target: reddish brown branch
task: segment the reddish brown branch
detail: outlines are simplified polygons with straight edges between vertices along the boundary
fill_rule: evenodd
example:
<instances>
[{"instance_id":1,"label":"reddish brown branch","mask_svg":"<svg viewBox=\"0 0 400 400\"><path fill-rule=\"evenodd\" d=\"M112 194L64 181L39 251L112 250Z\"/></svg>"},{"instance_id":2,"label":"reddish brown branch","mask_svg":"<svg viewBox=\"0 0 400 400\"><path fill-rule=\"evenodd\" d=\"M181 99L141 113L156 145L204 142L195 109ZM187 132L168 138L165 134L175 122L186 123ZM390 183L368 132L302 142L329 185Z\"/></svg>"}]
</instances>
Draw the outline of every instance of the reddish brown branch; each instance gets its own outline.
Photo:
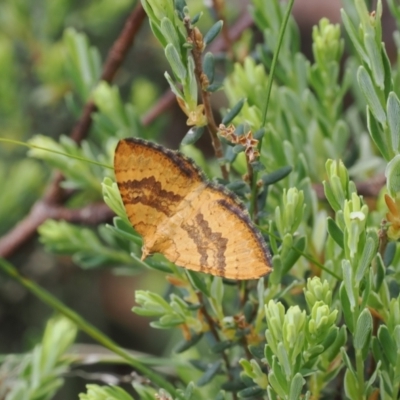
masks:
<instances>
[{"instance_id":1,"label":"reddish brown branch","mask_svg":"<svg viewBox=\"0 0 400 400\"><path fill-rule=\"evenodd\" d=\"M95 203L79 209L69 209L65 207L57 205L52 205L40 199L32 208L28 216L19 223L6 235L0 241L0 255L3 257L8 257L17 252L20 246L36 233L37 228L48 219L63 220L74 223L80 223L90 225L95 225L109 221L115 214L110 210L106 204L102 203Z\"/></svg>"}]
</instances>

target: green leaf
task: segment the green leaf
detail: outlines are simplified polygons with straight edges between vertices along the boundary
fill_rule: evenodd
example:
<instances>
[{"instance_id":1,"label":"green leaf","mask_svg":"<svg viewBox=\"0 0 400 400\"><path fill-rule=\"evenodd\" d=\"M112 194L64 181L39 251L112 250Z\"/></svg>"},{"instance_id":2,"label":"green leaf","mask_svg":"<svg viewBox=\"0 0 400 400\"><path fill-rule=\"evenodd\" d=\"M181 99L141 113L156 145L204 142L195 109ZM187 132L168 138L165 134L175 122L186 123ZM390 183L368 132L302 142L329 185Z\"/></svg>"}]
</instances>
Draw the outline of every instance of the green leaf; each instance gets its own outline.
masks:
<instances>
[{"instance_id":1,"label":"green leaf","mask_svg":"<svg viewBox=\"0 0 400 400\"><path fill-rule=\"evenodd\" d=\"M343 249L344 249L344 237L343 232L338 226L334 220L330 217L328 217L327 222L327 229L329 234L338 245Z\"/></svg>"},{"instance_id":2,"label":"green leaf","mask_svg":"<svg viewBox=\"0 0 400 400\"><path fill-rule=\"evenodd\" d=\"M168 43L172 45L175 49L179 49L180 47L180 43L178 34L176 29L172 22L167 17L163 17L160 24L160 29L165 38Z\"/></svg>"},{"instance_id":3,"label":"green leaf","mask_svg":"<svg viewBox=\"0 0 400 400\"><path fill-rule=\"evenodd\" d=\"M386 357L393 366L395 366L397 361L397 354L398 350L390 332L389 331L387 326L385 325L381 325L378 330L378 334L377 336L381 347Z\"/></svg>"},{"instance_id":4,"label":"green leaf","mask_svg":"<svg viewBox=\"0 0 400 400\"><path fill-rule=\"evenodd\" d=\"M196 334L192 334L190 340L180 341L174 349L175 353L181 353L187 350L197 344L203 336L203 333L200 333Z\"/></svg>"},{"instance_id":5,"label":"green leaf","mask_svg":"<svg viewBox=\"0 0 400 400\"><path fill-rule=\"evenodd\" d=\"M352 23L346 12L342 9L341 12L342 20L348 34L357 52L360 56L364 62L366 62L369 66L369 58L365 50L362 42L358 35L358 32Z\"/></svg>"},{"instance_id":6,"label":"green leaf","mask_svg":"<svg viewBox=\"0 0 400 400\"><path fill-rule=\"evenodd\" d=\"M384 254L383 261L385 267L389 267L392 263L396 254L397 246L396 242L389 242L386 247Z\"/></svg>"},{"instance_id":7,"label":"green leaf","mask_svg":"<svg viewBox=\"0 0 400 400\"><path fill-rule=\"evenodd\" d=\"M192 18L190 22L192 26L193 25L196 25L198 21L199 21L203 14L204 13L200 12L198 13Z\"/></svg>"},{"instance_id":8,"label":"green leaf","mask_svg":"<svg viewBox=\"0 0 400 400\"><path fill-rule=\"evenodd\" d=\"M387 179L386 185L389 193L391 197L395 199L399 195L400 191L400 154L397 154L388 164L385 171L386 181Z\"/></svg>"},{"instance_id":9,"label":"green leaf","mask_svg":"<svg viewBox=\"0 0 400 400\"><path fill-rule=\"evenodd\" d=\"M376 234L371 233L367 239L365 243L361 257L359 257L359 261L357 267L356 266L355 282L358 283L364 278L366 270L370 265L377 252L378 246L378 238Z\"/></svg>"},{"instance_id":10,"label":"green leaf","mask_svg":"<svg viewBox=\"0 0 400 400\"><path fill-rule=\"evenodd\" d=\"M266 128L264 127L263 127L259 129L253 134L254 139L259 140L261 140L264 136L266 132ZM285 168L284 166L283 168Z\"/></svg>"},{"instance_id":11,"label":"green leaf","mask_svg":"<svg viewBox=\"0 0 400 400\"><path fill-rule=\"evenodd\" d=\"M341 354L343 358L343 361L348 370L349 371L354 375L356 375L356 373L350 359L348 353L347 355L347 351L345 347L342 347L341 350Z\"/></svg>"},{"instance_id":12,"label":"green leaf","mask_svg":"<svg viewBox=\"0 0 400 400\"><path fill-rule=\"evenodd\" d=\"M252 398L262 396L265 392L265 390L261 388L257 385L256 385L244 389L238 392L239 399L240 398Z\"/></svg>"},{"instance_id":13,"label":"green leaf","mask_svg":"<svg viewBox=\"0 0 400 400\"><path fill-rule=\"evenodd\" d=\"M203 41L205 45L206 46L212 42L220 32L222 30L223 22L224 21L217 21L204 36Z\"/></svg>"},{"instance_id":14,"label":"green leaf","mask_svg":"<svg viewBox=\"0 0 400 400\"><path fill-rule=\"evenodd\" d=\"M387 114L388 124L391 136L392 149L394 153L400 153L400 134L399 136L400 128L400 101L397 96L395 92L390 92L388 97L387 104Z\"/></svg>"},{"instance_id":15,"label":"green leaf","mask_svg":"<svg viewBox=\"0 0 400 400\"><path fill-rule=\"evenodd\" d=\"M350 261L346 259L342 259L342 266L343 282L350 304L350 308L353 313L356 305L356 297L355 295L353 286L354 286L352 275L352 267Z\"/></svg>"},{"instance_id":16,"label":"green leaf","mask_svg":"<svg viewBox=\"0 0 400 400\"><path fill-rule=\"evenodd\" d=\"M293 168L290 166L285 166L268 174L262 176L262 180L265 186L268 186L278 182L282 180L292 172Z\"/></svg>"},{"instance_id":17,"label":"green leaf","mask_svg":"<svg viewBox=\"0 0 400 400\"><path fill-rule=\"evenodd\" d=\"M353 313L348 295L347 291L346 290L344 282L343 281L339 290L341 304L346 323L348 327L350 332L354 333L353 318Z\"/></svg>"},{"instance_id":18,"label":"green leaf","mask_svg":"<svg viewBox=\"0 0 400 400\"><path fill-rule=\"evenodd\" d=\"M389 145L386 140L385 134L382 129L378 124L373 113L371 111L367 106L367 123L368 129L372 139L378 148L385 160L389 161L391 158L390 154L392 154L390 150Z\"/></svg>"},{"instance_id":19,"label":"green leaf","mask_svg":"<svg viewBox=\"0 0 400 400\"><path fill-rule=\"evenodd\" d=\"M232 347L236 345L236 343L229 340L226 340L219 342L212 346L210 349L212 353L221 353L225 351L227 349Z\"/></svg>"},{"instance_id":20,"label":"green leaf","mask_svg":"<svg viewBox=\"0 0 400 400\"><path fill-rule=\"evenodd\" d=\"M240 144L236 145L232 148L234 154L238 154L242 152L246 149L245 146L244 146Z\"/></svg>"},{"instance_id":21,"label":"green leaf","mask_svg":"<svg viewBox=\"0 0 400 400\"><path fill-rule=\"evenodd\" d=\"M245 304L243 308L243 313L245 317L246 321L246 322L250 323L252 319L255 316L254 311L254 305L252 301L248 300Z\"/></svg>"},{"instance_id":22,"label":"green leaf","mask_svg":"<svg viewBox=\"0 0 400 400\"><path fill-rule=\"evenodd\" d=\"M196 143L202 136L204 132L204 127L192 127L185 135L181 141L181 145L190 145Z\"/></svg>"},{"instance_id":23,"label":"green leaf","mask_svg":"<svg viewBox=\"0 0 400 400\"><path fill-rule=\"evenodd\" d=\"M245 386L245 385L241 380L237 379L237 380L228 381L223 383L221 386L221 388L227 391L232 392L236 392L239 390L243 389Z\"/></svg>"},{"instance_id":24,"label":"green leaf","mask_svg":"<svg viewBox=\"0 0 400 400\"><path fill-rule=\"evenodd\" d=\"M386 124L386 115L384 110L379 99L377 92L369 75L365 68L362 66L360 66L357 75L358 81L361 89L365 96L368 105L371 111L380 124Z\"/></svg>"},{"instance_id":25,"label":"green leaf","mask_svg":"<svg viewBox=\"0 0 400 400\"><path fill-rule=\"evenodd\" d=\"M289 400L298 400L300 397L302 389L306 382L302 375L300 373L296 373L296 374L292 379L290 385Z\"/></svg>"},{"instance_id":26,"label":"green leaf","mask_svg":"<svg viewBox=\"0 0 400 400\"><path fill-rule=\"evenodd\" d=\"M354 338L354 348L363 353L365 349L369 344L371 337L373 324L371 315L368 309L364 309L359 316L357 320Z\"/></svg>"},{"instance_id":27,"label":"green leaf","mask_svg":"<svg viewBox=\"0 0 400 400\"><path fill-rule=\"evenodd\" d=\"M254 172L260 172L265 170L265 166L262 162L258 161L255 161L251 163L252 168Z\"/></svg>"},{"instance_id":28,"label":"green leaf","mask_svg":"<svg viewBox=\"0 0 400 400\"><path fill-rule=\"evenodd\" d=\"M210 85L211 84L212 84L214 80L215 68L215 61L214 56L211 52L207 52L204 57L203 62L203 71L207 77Z\"/></svg>"},{"instance_id":29,"label":"green leaf","mask_svg":"<svg viewBox=\"0 0 400 400\"><path fill-rule=\"evenodd\" d=\"M300 236L302 237L296 237L294 241L293 246L288 252L285 257L282 264L282 271L283 275L287 274L301 256L301 253L304 252L307 244L307 240L305 236Z\"/></svg>"},{"instance_id":30,"label":"green leaf","mask_svg":"<svg viewBox=\"0 0 400 400\"><path fill-rule=\"evenodd\" d=\"M217 82L208 86L206 89L207 92L211 92L212 93L221 90L224 86L225 85L221 82Z\"/></svg>"},{"instance_id":31,"label":"green leaf","mask_svg":"<svg viewBox=\"0 0 400 400\"><path fill-rule=\"evenodd\" d=\"M79 393L79 400L101 400L105 399L110 400L134 400L126 391L121 388L117 386L101 386L93 384L86 385L87 393Z\"/></svg>"},{"instance_id":32,"label":"green leaf","mask_svg":"<svg viewBox=\"0 0 400 400\"><path fill-rule=\"evenodd\" d=\"M344 387L346 395L349 399L356 399L360 397L360 394L358 389L357 378L355 374L349 370L346 370L346 371L344 379Z\"/></svg>"},{"instance_id":33,"label":"green leaf","mask_svg":"<svg viewBox=\"0 0 400 400\"><path fill-rule=\"evenodd\" d=\"M205 282L202 276L196 272L189 270L184 269L193 287L202 292L205 296L209 297L210 295L209 291Z\"/></svg>"},{"instance_id":34,"label":"green leaf","mask_svg":"<svg viewBox=\"0 0 400 400\"><path fill-rule=\"evenodd\" d=\"M203 386L210 382L215 376L219 371L222 364L222 360L218 360L210 365L206 372L203 374L197 382L197 386Z\"/></svg>"},{"instance_id":35,"label":"green leaf","mask_svg":"<svg viewBox=\"0 0 400 400\"><path fill-rule=\"evenodd\" d=\"M246 101L246 98L242 98L242 99L238 101L224 117L221 122L223 125L227 125L232 122L232 121L240 112L243 106Z\"/></svg>"},{"instance_id":36,"label":"green leaf","mask_svg":"<svg viewBox=\"0 0 400 400\"><path fill-rule=\"evenodd\" d=\"M253 357L257 358L261 360L261 359L265 358L264 349L265 345L264 344L260 344L258 345L249 345L248 348Z\"/></svg>"},{"instance_id":37,"label":"green leaf","mask_svg":"<svg viewBox=\"0 0 400 400\"><path fill-rule=\"evenodd\" d=\"M375 41L373 36L368 33L365 33L364 38L364 45L369 57L370 63L371 68L375 83L382 91L384 88L385 75L381 55L380 49Z\"/></svg>"},{"instance_id":38,"label":"green leaf","mask_svg":"<svg viewBox=\"0 0 400 400\"><path fill-rule=\"evenodd\" d=\"M175 75L180 82L184 82L186 78L187 74L187 72L186 68L182 62L180 55L175 47L170 43L165 47L165 54L168 61Z\"/></svg>"}]
</instances>

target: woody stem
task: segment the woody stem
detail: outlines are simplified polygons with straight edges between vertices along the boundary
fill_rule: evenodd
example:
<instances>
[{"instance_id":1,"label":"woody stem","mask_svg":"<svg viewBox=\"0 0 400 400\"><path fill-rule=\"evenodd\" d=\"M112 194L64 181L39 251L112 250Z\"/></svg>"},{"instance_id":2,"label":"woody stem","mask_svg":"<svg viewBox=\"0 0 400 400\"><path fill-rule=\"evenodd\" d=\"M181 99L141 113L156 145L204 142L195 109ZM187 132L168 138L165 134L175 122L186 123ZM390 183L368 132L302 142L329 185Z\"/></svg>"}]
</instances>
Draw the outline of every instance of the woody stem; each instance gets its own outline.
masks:
<instances>
[{"instance_id":1,"label":"woody stem","mask_svg":"<svg viewBox=\"0 0 400 400\"><path fill-rule=\"evenodd\" d=\"M199 46L199 38L195 36L194 29L191 28L189 19L185 19L184 23L189 37L193 45L192 52L195 68L194 70L199 87L200 87L202 100L204 106L204 110L207 121L207 127L210 134L213 148L216 156L218 160L222 160L224 156L222 145L218 135L218 128L216 124L212 110L210 99L210 93L206 90L205 90L208 85L208 80L202 69L202 62L201 58L202 50ZM229 180L229 174L225 164L221 164L220 167L222 175L225 180Z\"/></svg>"}]
</instances>

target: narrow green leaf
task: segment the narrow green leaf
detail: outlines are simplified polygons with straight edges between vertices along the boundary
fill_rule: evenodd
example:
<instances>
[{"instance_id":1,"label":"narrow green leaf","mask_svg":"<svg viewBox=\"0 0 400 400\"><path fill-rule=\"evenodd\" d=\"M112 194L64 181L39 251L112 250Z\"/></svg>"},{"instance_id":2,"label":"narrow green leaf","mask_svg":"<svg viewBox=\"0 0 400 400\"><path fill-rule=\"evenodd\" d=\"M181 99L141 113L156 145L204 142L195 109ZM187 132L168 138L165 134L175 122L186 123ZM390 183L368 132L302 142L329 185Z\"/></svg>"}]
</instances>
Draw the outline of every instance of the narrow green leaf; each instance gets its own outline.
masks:
<instances>
[{"instance_id":1,"label":"narrow green leaf","mask_svg":"<svg viewBox=\"0 0 400 400\"><path fill-rule=\"evenodd\" d=\"M259 161L255 161L251 163L251 165L254 173L255 172L260 172L265 170L265 167L263 163Z\"/></svg>"},{"instance_id":2,"label":"narrow green leaf","mask_svg":"<svg viewBox=\"0 0 400 400\"><path fill-rule=\"evenodd\" d=\"M373 36L368 33L364 33L364 45L369 57L370 63L371 68L374 79L375 84L382 90L384 89L384 82L385 80L384 69L381 57L381 52L376 43Z\"/></svg>"},{"instance_id":3,"label":"narrow green leaf","mask_svg":"<svg viewBox=\"0 0 400 400\"><path fill-rule=\"evenodd\" d=\"M300 373L296 373L296 374L292 379L290 385L289 400L297 400L301 398L301 393L302 389L306 382L302 375Z\"/></svg>"},{"instance_id":4,"label":"narrow green leaf","mask_svg":"<svg viewBox=\"0 0 400 400\"><path fill-rule=\"evenodd\" d=\"M211 84L212 84L214 80L215 68L215 61L214 56L211 52L207 52L204 57L203 62L203 71L207 77L210 85Z\"/></svg>"},{"instance_id":5,"label":"narrow green leaf","mask_svg":"<svg viewBox=\"0 0 400 400\"><path fill-rule=\"evenodd\" d=\"M221 385L221 389L223 389L229 392L237 392L237 391L242 389L245 388L245 384L240 380L234 380L225 382Z\"/></svg>"},{"instance_id":6,"label":"narrow green leaf","mask_svg":"<svg viewBox=\"0 0 400 400\"><path fill-rule=\"evenodd\" d=\"M168 61L175 75L180 82L184 82L187 74L186 68L183 64L177 49L170 43L165 47L165 54Z\"/></svg>"},{"instance_id":7,"label":"narrow green leaf","mask_svg":"<svg viewBox=\"0 0 400 400\"><path fill-rule=\"evenodd\" d=\"M158 40L161 44L164 49L166 47L168 43L164 37L164 36L161 31L158 22L158 20L154 20L150 18L150 27L154 35ZM141 2L144 3L146 2Z\"/></svg>"},{"instance_id":8,"label":"narrow green leaf","mask_svg":"<svg viewBox=\"0 0 400 400\"><path fill-rule=\"evenodd\" d=\"M359 316L357 321L356 326L355 334L353 343L356 350L362 351L369 343L371 336L373 324L371 315L368 309L364 309Z\"/></svg>"},{"instance_id":9,"label":"narrow green leaf","mask_svg":"<svg viewBox=\"0 0 400 400\"><path fill-rule=\"evenodd\" d=\"M210 294L206 284L205 283L202 277L197 273L193 271L187 270L185 270L186 273L193 287L197 289L202 292L205 296L209 297Z\"/></svg>"},{"instance_id":10,"label":"narrow green leaf","mask_svg":"<svg viewBox=\"0 0 400 400\"><path fill-rule=\"evenodd\" d=\"M344 249L344 237L343 232L338 226L334 220L330 217L328 217L327 224L327 229L329 234L338 245L343 249Z\"/></svg>"},{"instance_id":11,"label":"narrow green leaf","mask_svg":"<svg viewBox=\"0 0 400 400\"><path fill-rule=\"evenodd\" d=\"M179 37L177 33L176 29L172 22L166 17L163 17L160 24L160 29L164 37L167 41L169 43L176 49L180 49L180 44Z\"/></svg>"},{"instance_id":12,"label":"narrow green leaf","mask_svg":"<svg viewBox=\"0 0 400 400\"><path fill-rule=\"evenodd\" d=\"M392 149L394 153L399 153L400 151L400 102L395 92L390 92L387 102L387 116L391 137Z\"/></svg>"},{"instance_id":13,"label":"narrow green leaf","mask_svg":"<svg viewBox=\"0 0 400 400\"><path fill-rule=\"evenodd\" d=\"M246 101L246 98L242 98L244 99L239 100L225 116L222 120L222 122L220 122L224 125L227 125L238 115L241 110L243 106Z\"/></svg>"},{"instance_id":14,"label":"narrow green leaf","mask_svg":"<svg viewBox=\"0 0 400 400\"><path fill-rule=\"evenodd\" d=\"M225 340L217 343L210 348L211 352L214 353L221 353L227 349L232 347L237 344L236 343L229 340Z\"/></svg>"},{"instance_id":15,"label":"narrow green leaf","mask_svg":"<svg viewBox=\"0 0 400 400\"><path fill-rule=\"evenodd\" d=\"M350 332L354 332L353 320L352 315L353 317L353 313L348 295L344 283L342 282L341 286L339 291L341 304L346 323L348 327Z\"/></svg>"},{"instance_id":16,"label":"narrow green leaf","mask_svg":"<svg viewBox=\"0 0 400 400\"><path fill-rule=\"evenodd\" d=\"M386 51L385 46L381 46L381 54L384 70L385 81L384 84L385 89L384 94L385 98L388 98L389 94L393 89L394 85L393 83L392 72L392 66L390 60Z\"/></svg>"},{"instance_id":17,"label":"narrow green leaf","mask_svg":"<svg viewBox=\"0 0 400 400\"><path fill-rule=\"evenodd\" d=\"M171 90L178 98L183 99L183 94L176 84L173 81L171 77L168 73L169 72L165 72L164 75L170 86Z\"/></svg>"},{"instance_id":18,"label":"narrow green leaf","mask_svg":"<svg viewBox=\"0 0 400 400\"><path fill-rule=\"evenodd\" d=\"M239 392L238 393L239 398L252 398L262 396L265 392L265 390L261 388L257 385L256 385L244 389Z\"/></svg>"},{"instance_id":19,"label":"narrow green leaf","mask_svg":"<svg viewBox=\"0 0 400 400\"><path fill-rule=\"evenodd\" d=\"M367 122L368 130L374 142L387 162L391 159L391 152L388 144L386 140L385 135L382 128L378 123L374 115L369 107L367 107Z\"/></svg>"},{"instance_id":20,"label":"narrow green leaf","mask_svg":"<svg viewBox=\"0 0 400 400\"><path fill-rule=\"evenodd\" d=\"M223 22L222 20L216 22L204 36L203 41L206 46L212 42L220 32L222 30Z\"/></svg>"},{"instance_id":21,"label":"narrow green leaf","mask_svg":"<svg viewBox=\"0 0 400 400\"><path fill-rule=\"evenodd\" d=\"M389 242L386 247L384 254L383 260L384 266L389 267L393 261L396 253L397 247L397 246L396 242Z\"/></svg>"},{"instance_id":22,"label":"narrow green leaf","mask_svg":"<svg viewBox=\"0 0 400 400\"><path fill-rule=\"evenodd\" d=\"M252 319L254 316L254 304L250 300L246 302L243 308L243 313L245 317L246 321L246 322L250 323Z\"/></svg>"},{"instance_id":23,"label":"narrow green leaf","mask_svg":"<svg viewBox=\"0 0 400 400\"><path fill-rule=\"evenodd\" d=\"M357 52L360 56L364 62L366 62L369 66L369 59L365 50L364 49L363 44L360 38L359 37L357 29L353 26L353 24L345 11L342 8L341 12L342 20L346 30Z\"/></svg>"},{"instance_id":24,"label":"narrow green leaf","mask_svg":"<svg viewBox=\"0 0 400 400\"><path fill-rule=\"evenodd\" d=\"M381 104L376 90L371 79L371 78L366 70L363 66L360 66L357 75L358 81L361 89L366 99L367 103L376 119L378 120L380 124L384 125L386 122L386 115L384 110Z\"/></svg>"},{"instance_id":25,"label":"narrow green leaf","mask_svg":"<svg viewBox=\"0 0 400 400\"><path fill-rule=\"evenodd\" d=\"M397 361L397 350L396 345L393 339L391 334L388 329L389 328L385 325L381 325L378 330L378 335L377 335L380 345L381 346L384 353L387 358L392 365L395 366Z\"/></svg>"},{"instance_id":26,"label":"narrow green leaf","mask_svg":"<svg viewBox=\"0 0 400 400\"><path fill-rule=\"evenodd\" d=\"M343 282L350 304L351 310L353 313L355 308L356 302L356 300L353 288L352 269L352 267L349 260L345 259L343 260L342 261L342 266Z\"/></svg>"},{"instance_id":27,"label":"narrow green leaf","mask_svg":"<svg viewBox=\"0 0 400 400\"><path fill-rule=\"evenodd\" d=\"M232 148L232 149L235 154L237 154L241 153L245 150L245 146L244 146L240 144L236 145Z\"/></svg>"},{"instance_id":28,"label":"narrow green leaf","mask_svg":"<svg viewBox=\"0 0 400 400\"><path fill-rule=\"evenodd\" d=\"M392 198L396 198L400 192L400 154L397 154L387 165L385 172L386 180L387 180L386 184L388 191Z\"/></svg>"},{"instance_id":29,"label":"narrow green leaf","mask_svg":"<svg viewBox=\"0 0 400 400\"><path fill-rule=\"evenodd\" d=\"M224 86L222 82L216 82L218 83L214 83L208 86L206 89L207 92L211 92L212 93L222 89Z\"/></svg>"},{"instance_id":30,"label":"narrow green leaf","mask_svg":"<svg viewBox=\"0 0 400 400\"><path fill-rule=\"evenodd\" d=\"M355 374L348 369L345 374L344 383L344 387L346 395L349 399L356 399L360 397L359 394L360 394L358 389L357 378Z\"/></svg>"},{"instance_id":31,"label":"narrow green leaf","mask_svg":"<svg viewBox=\"0 0 400 400\"><path fill-rule=\"evenodd\" d=\"M264 349L265 345L264 344L260 344L258 345L249 345L248 348L253 357L257 358L261 360L261 359L265 358Z\"/></svg>"},{"instance_id":32,"label":"narrow green leaf","mask_svg":"<svg viewBox=\"0 0 400 400\"><path fill-rule=\"evenodd\" d=\"M359 260L356 270L355 278L355 282L359 283L364 277L366 270L370 265L377 252L378 244L378 239L377 235L369 235L365 243L362 254Z\"/></svg>"},{"instance_id":33,"label":"narrow green leaf","mask_svg":"<svg viewBox=\"0 0 400 400\"><path fill-rule=\"evenodd\" d=\"M198 333L200 334L192 334L190 340L186 341L187 340L179 342L175 349L174 348L175 353L181 353L187 350L198 343L203 336L203 333Z\"/></svg>"},{"instance_id":34,"label":"narrow green leaf","mask_svg":"<svg viewBox=\"0 0 400 400\"><path fill-rule=\"evenodd\" d=\"M292 247L288 252L283 261L282 268L282 273L283 275L287 274L297 261L300 257L302 252L304 252L306 247L307 241L305 236L300 236L302 237L296 237L295 239Z\"/></svg>"},{"instance_id":35,"label":"narrow green leaf","mask_svg":"<svg viewBox=\"0 0 400 400\"><path fill-rule=\"evenodd\" d=\"M254 139L259 140L261 140L264 136L266 132L266 128L263 127L259 129L253 134Z\"/></svg>"},{"instance_id":36,"label":"narrow green leaf","mask_svg":"<svg viewBox=\"0 0 400 400\"><path fill-rule=\"evenodd\" d=\"M191 25L196 25L198 21L199 21L203 14L203 12L200 12L196 14L191 20Z\"/></svg>"},{"instance_id":37,"label":"narrow green leaf","mask_svg":"<svg viewBox=\"0 0 400 400\"><path fill-rule=\"evenodd\" d=\"M224 292L224 288L223 281L221 277L213 277L213 280L211 286L210 292L211 296L215 301L221 305L222 305Z\"/></svg>"},{"instance_id":38,"label":"narrow green leaf","mask_svg":"<svg viewBox=\"0 0 400 400\"><path fill-rule=\"evenodd\" d=\"M200 139L204 132L204 127L192 127L185 135L181 141L181 145L190 145L195 143Z\"/></svg>"},{"instance_id":39,"label":"narrow green leaf","mask_svg":"<svg viewBox=\"0 0 400 400\"><path fill-rule=\"evenodd\" d=\"M293 168L290 166L285 166L283 167L278 169L266 175L262 175L262 180L265 186L268 186L273 184L282 180L292 172Z\"/></svg>"},{"instance_id":40,"label":"narrow green leaf","mask_svg":"<svg viewBox=\"0 0 400 400\"><path fill-rule=\"evenodd\" d=\"M210 365L206 372L202 375L197 382L197 386L203 386L210 382L213 379L220 369L222 362L223 361L219 360L218 361Z\"/></svg>"}]
</instances>

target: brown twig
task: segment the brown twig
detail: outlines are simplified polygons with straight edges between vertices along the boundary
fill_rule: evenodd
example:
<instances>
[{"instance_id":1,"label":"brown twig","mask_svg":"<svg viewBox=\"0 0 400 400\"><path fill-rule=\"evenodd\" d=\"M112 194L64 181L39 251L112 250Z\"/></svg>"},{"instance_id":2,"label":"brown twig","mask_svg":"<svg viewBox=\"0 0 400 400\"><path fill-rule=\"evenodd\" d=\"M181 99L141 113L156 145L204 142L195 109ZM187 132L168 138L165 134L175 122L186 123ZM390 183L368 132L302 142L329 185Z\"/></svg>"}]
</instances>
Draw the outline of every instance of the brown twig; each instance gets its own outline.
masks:
<instances>
[{"instance_id":1,"label":"brown twig","mask_svg":"<svg viewBox=\"0 0 400 400\"><path fill-rule=\"evenodd\" d=\"M224 156L222 145L218 135L218 128L215 121L210 100L210 94L206 89L209 84L207 78L202 69L202 55L204 42L203 41L203 37L199 30L196 27L192 28L189 18L185 18L184 22L188 36L188 40L192 45L192 54L194 62L196 78L201 92L202 102L204 107L204 111L207 121L207 127L210 134L213 148L217 159L222 160ZM229 174L226 165L223 163L220 167L222 175L225 180L229 180Z\"/></svg>"},{"instance_id":2,"label":"brown twig","mask_svg":"<svg viewBox=\"0 0 400 400\"><path fill-rule=\"evenodd\" d=\"M61 205L66 198L66 194L59 185L63 178L60 173L56 173L44 196L35 203L30 212L25 218L10 231L0 239L0 257L8 257L15 253L19 247L35 235L38 226L47 219L59 216L63 214L68 216L69 211L65 208L61 213ZM146 16L140 1L128 18L119 36L110 50L105 63L101 77L105 81L111 82L117 71L127 54L140 27ZM85 106L78 122L75 126L70 137L78 143L88 135L92 121L91 115L97 109L90 99ZM106 211L105 218L110 214Z\"/></svg>"}]
</instances>

